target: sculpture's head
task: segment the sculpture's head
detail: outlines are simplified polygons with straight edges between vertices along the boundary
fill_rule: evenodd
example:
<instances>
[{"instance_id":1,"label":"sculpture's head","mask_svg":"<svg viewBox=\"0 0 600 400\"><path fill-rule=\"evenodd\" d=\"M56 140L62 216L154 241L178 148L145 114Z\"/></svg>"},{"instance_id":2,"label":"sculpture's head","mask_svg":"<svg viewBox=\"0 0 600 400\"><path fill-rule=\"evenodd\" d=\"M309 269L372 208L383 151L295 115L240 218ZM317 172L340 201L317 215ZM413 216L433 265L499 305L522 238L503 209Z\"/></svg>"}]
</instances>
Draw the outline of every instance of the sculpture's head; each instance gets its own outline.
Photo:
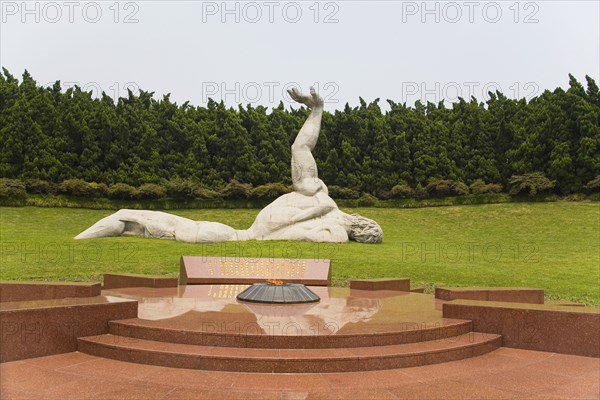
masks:
<instances>
[{"instance_id":1,"label":"sculpture's head","mask_svg":"<svg viewBox=\"0 0 600 400\"><path fill-rule=\"evenodd\" d=\"M380 226L375 221L357 214L352 214L350 217L351 223L350 230L348 234L350 240L363 243L381 243L383 240L383 232Z\"/></svg>"}]
</instances>

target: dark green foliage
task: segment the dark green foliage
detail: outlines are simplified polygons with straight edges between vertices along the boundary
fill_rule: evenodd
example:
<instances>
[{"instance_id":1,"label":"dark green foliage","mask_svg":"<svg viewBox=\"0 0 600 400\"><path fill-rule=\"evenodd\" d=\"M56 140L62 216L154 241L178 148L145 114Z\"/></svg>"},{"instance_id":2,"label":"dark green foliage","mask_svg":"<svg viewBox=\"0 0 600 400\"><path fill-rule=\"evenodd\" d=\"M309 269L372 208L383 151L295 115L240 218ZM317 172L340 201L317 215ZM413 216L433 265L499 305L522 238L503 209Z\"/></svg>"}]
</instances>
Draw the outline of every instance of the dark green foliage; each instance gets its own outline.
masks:
<instances>
[{"instance_id":1,"label":"dark green foliage","mask_svg":"<svg viewBox=\"0 0 600 400\"><path fill-rule=\"evenodd\" d=\"M510 187L509 192L511 195L515 195L523 193L527 193L531 196L534 196L539 193L549 191L555 186L555 182L547 178L544 173L540 172L531 173L522 175L515 175L510 178L509 183Z\"/></svg>"},{"instance_id":2,"label":"dark green foliage","mask_svg":"<svg viewBox=\"0 0 600 400\"><path fill-rule=\"evenodd\" d=\"M114 101L104 94L97 99L77 86L63 91L60 82L41 88L26 70L20 82L4 69L0 76L0 177L25 181L31 194L54 193L59 182L77 180L63 187L64 192L76 196L107 196L135 197L130 188L110 191L105 185L125 184L137 187L147 184L163 185L169 198L188 199L211 196L222 189L224 197L245 199L253 195L248 187L224 187L233 180L257 187L255 196L272 196L272 189L257 188L272 183L290 185L290 146L309 112L304 107L287 109L281 104L271 110L261 106L231 108L210 99L204 107L173 103L168 95L156 99L152 92L142 91ZM389 111L381 110L378 99L369 103L359 98L359 106L324 113L321 134L315 152L320 177L329 185L332 198L357 199L360 193L370 193L381 199L406 196L404 189L391 190L401 182L414 189L414 197L423 198L430 194L437 197L467 194L469 190L462 182L495 182L474 185L473 194L495 193L500 187L508 187L510 177L541 171L554 183L553 192L564 195L593 189L585 185L600 174L600 90L592 77L586 76L586 87L569 74L568 89L547 90L530 100L509 98L498 92L489 94L489 100L461 99L451 105L415 102L414 108L388 99Z\"/></svg>"},{"instance_id":3,"label":"dark green foliage","mask_svg":"<svg viewBox=\"0 0 600 400\"><path fill-rule=\"evenodd\" d=\"M291 192L290 188L280 183L270 183L258 186L251 190L251 197L257 199L274 199L284 194Z\"/></svg>"},{"instance_id":4,"label":"dark green foliage","mask_svg":"<svg viewBox=\"0 0 600 400\"><path fill-rule=\"evenodd\" d=\"M0 198L7 199L23 199L27 196L25 184L21 181L12 179L0 178Z\"/></svg>"},{"instance_id":5,"label":"dark green foliage","mask_svg":"<svg viewBox=\"0 0 600 400\"><path fill-rule=\"evenodd\" d=\"M153 200L165 198L167 195L167 190L163 186L156 184L142 184L137 190L137 198L145 200Z\"/></svg>"},{"instance_id":6,"label":"dark green foliage","mask_svg":"<svg viewBox=\"0 0 600 400\"><path fill-rule=\"evenodd\" d=\"M107 194L109 198L114 199L126 200L135 198L137 195L137 190L133 186L123 183L119 183L112 185L108 188L108 192Z\"/></svg>"}]
</instances>

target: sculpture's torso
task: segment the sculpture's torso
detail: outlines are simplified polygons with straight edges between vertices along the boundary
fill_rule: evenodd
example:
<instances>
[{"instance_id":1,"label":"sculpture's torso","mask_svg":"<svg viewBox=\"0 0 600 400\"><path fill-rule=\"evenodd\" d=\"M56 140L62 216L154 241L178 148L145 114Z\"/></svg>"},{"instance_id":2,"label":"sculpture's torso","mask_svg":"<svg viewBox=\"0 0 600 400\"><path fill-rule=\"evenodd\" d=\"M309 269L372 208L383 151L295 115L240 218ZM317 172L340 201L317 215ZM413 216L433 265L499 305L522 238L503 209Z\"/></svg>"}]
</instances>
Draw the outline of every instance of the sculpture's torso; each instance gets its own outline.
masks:
<instances>
[{"instance_id":1,"label":"sculpture's torso","mask_svg":"<svg viewBox=\"0 0 600 400\"><path fill-rule=\"evenodd\" d=\"M340 211L334 201L324 192L321 191L312 196L306 196L297 192L288 193L278 198L262 210L257 216L252 226L248 230L250 239L267 240L294 240L328 242L348 242L348 232L350 224L346 214ZM308 209L315 209L320 215L306 220L294 221L297 216Z\"/></svg>"}]
</instances>

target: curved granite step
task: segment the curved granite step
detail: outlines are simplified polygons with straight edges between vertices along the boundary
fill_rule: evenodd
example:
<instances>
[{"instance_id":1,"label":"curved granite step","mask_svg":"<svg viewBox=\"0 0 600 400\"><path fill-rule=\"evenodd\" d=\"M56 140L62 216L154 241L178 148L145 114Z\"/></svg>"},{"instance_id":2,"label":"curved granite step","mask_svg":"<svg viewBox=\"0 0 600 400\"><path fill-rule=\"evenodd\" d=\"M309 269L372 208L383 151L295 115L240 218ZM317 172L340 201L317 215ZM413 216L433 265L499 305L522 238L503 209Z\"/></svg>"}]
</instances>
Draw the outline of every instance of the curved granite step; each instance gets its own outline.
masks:
<instances>
[{"instance_id":1,"label":"curved granite step","mask_svg":"<svg viewBox=\"0 0 600 400\"><path fill-rule=\"evenodd\" d=\"M154 321L134 318L125 320L111 321L109 325L109 333L119 336L163 342L208 346L229 347L255 348L294 349L324 349L380 346L440 340L472 332L472 321L462 320L443 319L443 324L422 324L412 323L398 324L393 330L383 329L377 332L358 329L344 333L308 332L308 334L293 335L282 335L251 332L229 331L222 332L182 329L175 327L165 327Z\"/></svg>"},{"instance_id":2,"label":"curved granite step","mask_svg":"<svg viewBox=\"0 0 600 400\"><path fill-rule=\"evenodd\" d=\"M501 336L472 332L439 340L422 342L380 346L324 349L266 349L208 346L161 342L114 335L110 334L78 338L79 351L97 356L130 362L180 368L227 371L250 372L297 373L314 372L335 372L392 369L439 363L467 358L487 353L501 346L502 341Z\"/></svg>"}]
</instances>

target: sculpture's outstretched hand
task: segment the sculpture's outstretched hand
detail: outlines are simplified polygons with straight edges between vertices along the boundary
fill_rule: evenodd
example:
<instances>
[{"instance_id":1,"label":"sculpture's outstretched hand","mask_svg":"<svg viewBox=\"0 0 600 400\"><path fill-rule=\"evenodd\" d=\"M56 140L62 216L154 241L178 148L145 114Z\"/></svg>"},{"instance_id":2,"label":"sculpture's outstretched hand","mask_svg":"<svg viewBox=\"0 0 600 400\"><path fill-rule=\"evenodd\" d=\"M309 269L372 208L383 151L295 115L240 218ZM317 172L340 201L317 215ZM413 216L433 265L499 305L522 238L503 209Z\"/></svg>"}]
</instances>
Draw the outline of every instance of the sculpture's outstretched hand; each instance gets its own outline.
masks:
<instances>
[{"instance_id":1,"label":"sculpture's outstretched hand","mask_svg":"<svg viewBox=\"0 0 600 400\"><path fill-rule=\"evenodd\" d=\"M305 105L312 109L316 107L322 107L324 103L323 98L315 91L314 87L311 87L309 95L302 94L298 89L294 88L288 90L288 92L295 101Z\"/></svg>"}]
</instances>

